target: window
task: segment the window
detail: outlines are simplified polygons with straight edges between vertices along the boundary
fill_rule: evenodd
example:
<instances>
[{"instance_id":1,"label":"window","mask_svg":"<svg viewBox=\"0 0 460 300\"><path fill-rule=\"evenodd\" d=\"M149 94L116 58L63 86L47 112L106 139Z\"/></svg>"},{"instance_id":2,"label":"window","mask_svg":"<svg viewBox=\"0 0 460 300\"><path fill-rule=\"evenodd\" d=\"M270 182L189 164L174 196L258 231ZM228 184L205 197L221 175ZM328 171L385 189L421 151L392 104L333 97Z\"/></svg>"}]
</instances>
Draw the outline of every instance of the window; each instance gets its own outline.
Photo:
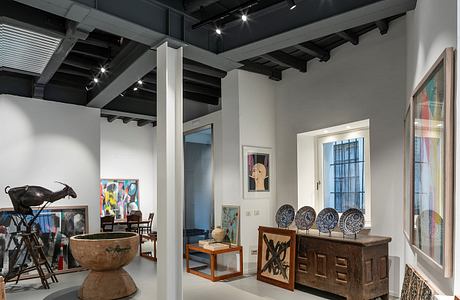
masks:
<instances>
[{"instance_id":1,"label":"window","mask_svg":"<svg viewBox=\"0 0 460 300\"><path fill-rule=\"evenodd\" d=\"M332 207L340 214L351 208L355 208L359 209L364 213L366 221L366 226L371 226L371 221L370 216L371 212L370 207L370 177L369 146L368 129L361 129L342 133L338 133L317 138L316 169L316 180L317 198L316 208L321 209L327 207Z\"/></svg>"}]
</instances>

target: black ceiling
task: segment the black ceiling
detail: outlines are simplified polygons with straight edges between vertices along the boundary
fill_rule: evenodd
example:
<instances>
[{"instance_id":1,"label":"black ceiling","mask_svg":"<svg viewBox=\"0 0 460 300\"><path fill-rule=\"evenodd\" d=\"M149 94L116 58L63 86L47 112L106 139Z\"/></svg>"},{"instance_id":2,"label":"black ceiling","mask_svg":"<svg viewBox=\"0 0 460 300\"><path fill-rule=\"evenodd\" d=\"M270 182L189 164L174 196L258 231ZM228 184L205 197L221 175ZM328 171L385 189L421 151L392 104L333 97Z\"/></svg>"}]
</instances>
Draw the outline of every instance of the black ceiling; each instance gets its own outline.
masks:
<instances>
[{"instance_id":1,"label":"black ceiling","mask_svg":"<svg viewBox=\"0 0 460 300\"><path fill-rule=\"evenodd\" d=\"M206 44L205 50L212 50L217 53L244 45L275 34L383 0L297 0L298 6L295 12L290 12L284 0L237 1L225 0L199 0L167 1L143 0L145 11L137 10L142 27L136 27L139 32L135 35L117 34L124 29L104 25L110 21L97 23L83 20L77 21L71 6L64 19L59 11L49 8L55 0L49 0L48 12L34 8L44 3L26 0L1 0L0 23L5 22L43 33L53 33L62 37L63 41L42 74L29 74L16 70L0 68L0 92L80 105L88 105L101 89L123 70L120 61L129 61L124 56L144 55L149 49L144 43L158 20L150 18L152 25L142 21L148 9L157 8L159 16L163 16L162 9L166 9L170 36L199 46ZM331 50L345 43L359 44L360 36L372 30L380 30L380 34L386 34L393 20L405 14L399 13L313 39L235 62L235 66L253 72L263 74L274 80L282 80L282 71L292 68L307 73L307 62L315 58L325 62L331 59ZM156 71L154 66L148 71L124 81L125 86L103 106L103 116L110 120L121 118L124 122L137 121L139 126L154 123L152 116L156 116ZM223 57L212 54L196 55L196 51L184 58L184 98L186 103L192 101L201 105L203 114L220 109L221 80L228 72L215 67L217 61ZM77 0L73 2L96 8L97 12L110 13L116 17L131 21L137 0L130 1L131 6L121 0ZM292 17L281 22L266 22L266 17L281 17L287 13ZM250 22L242 27L240 17L242 12L249 13ZM138 116L130 118L125 114L116 115L115 111L145 115L145 120ZM218 37L213 31L216 26L222 27L225 33ZM176 28L174 22L181 15L182 30ZM206 22L205 27L193 31L192 26ZM106 68L107 72L101 74L100 67ZM235 10L234 7L248 7L243 10ZM93 82L94 78L98 78L98 83Z\"/></svg>"}]
</instances>

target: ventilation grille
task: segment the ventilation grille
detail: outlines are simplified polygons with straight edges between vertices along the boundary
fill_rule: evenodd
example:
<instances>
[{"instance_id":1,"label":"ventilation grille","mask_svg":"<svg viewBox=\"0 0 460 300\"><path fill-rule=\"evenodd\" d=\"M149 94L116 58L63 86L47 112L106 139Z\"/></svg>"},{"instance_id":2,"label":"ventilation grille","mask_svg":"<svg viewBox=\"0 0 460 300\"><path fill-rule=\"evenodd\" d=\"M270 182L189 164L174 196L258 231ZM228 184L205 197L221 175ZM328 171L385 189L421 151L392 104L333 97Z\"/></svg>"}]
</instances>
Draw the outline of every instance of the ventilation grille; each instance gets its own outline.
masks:
<instances>
[{"instance_id":1,"label":"ventilation grille","mask_svg":"<svg viewBox=\"0 0 460 300\"><path fill-rule=\"evenodd\" d=\"M61 39L34 32L20 28L5 24L0 24L0 67L3 67L30 72L32 73L41 74L48 63L51 57L61 42Z\"/></svg>"}]
</instances>

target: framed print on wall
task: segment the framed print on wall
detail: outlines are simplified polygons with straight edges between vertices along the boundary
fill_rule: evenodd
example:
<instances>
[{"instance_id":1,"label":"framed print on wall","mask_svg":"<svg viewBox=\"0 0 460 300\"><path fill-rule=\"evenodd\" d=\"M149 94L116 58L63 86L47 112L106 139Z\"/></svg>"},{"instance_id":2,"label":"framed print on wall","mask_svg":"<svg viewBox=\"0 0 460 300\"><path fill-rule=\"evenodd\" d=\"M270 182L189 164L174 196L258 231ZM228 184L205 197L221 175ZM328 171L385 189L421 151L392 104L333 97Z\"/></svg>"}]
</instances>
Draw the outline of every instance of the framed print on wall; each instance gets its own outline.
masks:
<instances>
[{"instance_id":1,"label":"framed print on wall","mask_svg":"<svg viewBox=\"0 0 460 300\"><path fill-rule=\"evenodd\" d=\"M257 198L265 198L270 197L271 191L272 177L274 173L272 169L273 161L272 149L270 148L243 146L243 195L244 199Z\"/></svg>"},{"instance_id":2,"label":"framed print on wall","mask_svg":"<svg viewBox=\"0 0 460 300\"><path fill-rule=\"evenodd\" d=\"M454 53L452 48L447 48L432 67L416 88L411 100L412 111L411 134L410 173L411 183L410 190L412 222L411 242L413 249L435 267L441 270L446 278L452 276L453 262L453 185L454 175L453 171L454 158L453 131L454 71Z\"/></svg>"},{"instance_id":3,"label":"framed print on wall","mask_svg":"<svg viewBox=\"0 0 460 300\"><path fill-rule=\"evenodd\" d=\"M403 231L404 229L404 234L407 240L411 242L412 230L413 226L411 221L412 219L412 210L410 188L411 182L410 173L410 164L411 142L411 126L412 122L411 117L412 117L411 110L411 106L410 103L406 112L404 122L404 165L403 172L404 184L403 188L404 192L404 201L403 206L404 218L403 220L404 224Z\"/></svg>"},{"instance_id":4,"label":"framed print on wall","mask_svg":"<svg viewBox=\"0 0 460 300\"><path fill-rule=\"evenodd\" d=\"M295 278L295 265L296 235L296 231L292 230L278 228L266 227L261 226L259 229L258 252L257 269L257 280L259 280L285 289L294 290Z\"/></svg>"},{"instance_id":5,"label":"framed print on wall","mask_svg":"<svg viewBox=\"0 0 460 300\"><path fill-rule=\"evenodd\" d=\"M139 210L139 179L101 179L100 186L100 216L114 215L116 220L126 219L128 214L133 210Z\"/></svg>"},{"instance_id":6,"label":"framed print on wall","mask_svg":"<svg viewBox=\"0 0 460 300\"><path fill-rule=\"evenodd\" d=\"M225 234L224 242L228 242L234 245L239 245L240 241L240 231L239 233L240 225L240 206L228 206L224 205L222 208L222 229L224 230Z\"/></svg>"}]
</instances>

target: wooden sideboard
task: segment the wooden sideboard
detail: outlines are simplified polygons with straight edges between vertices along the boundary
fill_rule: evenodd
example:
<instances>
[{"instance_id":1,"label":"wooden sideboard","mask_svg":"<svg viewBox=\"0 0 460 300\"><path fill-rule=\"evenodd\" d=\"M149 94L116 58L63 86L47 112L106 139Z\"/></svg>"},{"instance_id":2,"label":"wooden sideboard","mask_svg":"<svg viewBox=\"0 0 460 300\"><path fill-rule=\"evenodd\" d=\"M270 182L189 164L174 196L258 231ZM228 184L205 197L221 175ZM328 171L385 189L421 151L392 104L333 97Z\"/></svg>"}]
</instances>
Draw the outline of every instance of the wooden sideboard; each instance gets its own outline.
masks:
<instances>
[{"instance_id":1,"label":"wooden sideboard","mask_svg":"<svg viewBox=\"0 0 460 300\"><path fill-rule=\"evenodd\" d=\"M388 237L368 236L358 236L358 239L346 238L336 233L331 237L325 235L321 235L309 234L297 234L296 273L295 282L301 285L321 290L345 297L349 300L364 300L377 298L388 299L389 287L389 274L388 244L392 239Z\"/></svg>"}]
</instances>

